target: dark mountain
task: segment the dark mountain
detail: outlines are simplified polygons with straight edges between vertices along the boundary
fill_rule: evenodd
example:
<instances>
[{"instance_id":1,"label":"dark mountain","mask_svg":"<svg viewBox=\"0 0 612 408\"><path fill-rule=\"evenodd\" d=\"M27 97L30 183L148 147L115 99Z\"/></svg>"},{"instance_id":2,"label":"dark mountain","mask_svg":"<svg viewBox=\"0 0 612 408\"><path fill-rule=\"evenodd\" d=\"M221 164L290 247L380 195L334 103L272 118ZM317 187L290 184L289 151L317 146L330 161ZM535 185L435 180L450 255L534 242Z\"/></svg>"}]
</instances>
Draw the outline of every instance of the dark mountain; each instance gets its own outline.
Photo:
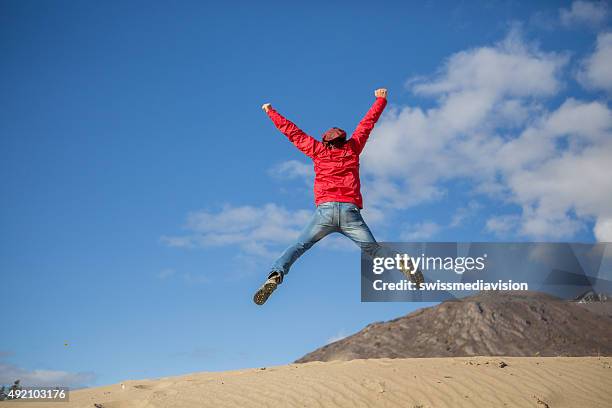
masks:
<instances>
[{"instance_id":1,"label":"dark mountain","mask_svg":"<svg viewBox=\"0 0 612 408\"><path fill-rule=\"evenodd\" d=\"M370 324L358 333L322 347L300 358L296 362L343 360L371 358L443 357L486 355L497 356L590 356L597 355L612 356L612 317L606 314L597 314L590 311L581 303L566 301L539 292L489 292L455 301L448 301L432 307L418 310L405 316L390 321Z\"/></svg>"}]
</instances>

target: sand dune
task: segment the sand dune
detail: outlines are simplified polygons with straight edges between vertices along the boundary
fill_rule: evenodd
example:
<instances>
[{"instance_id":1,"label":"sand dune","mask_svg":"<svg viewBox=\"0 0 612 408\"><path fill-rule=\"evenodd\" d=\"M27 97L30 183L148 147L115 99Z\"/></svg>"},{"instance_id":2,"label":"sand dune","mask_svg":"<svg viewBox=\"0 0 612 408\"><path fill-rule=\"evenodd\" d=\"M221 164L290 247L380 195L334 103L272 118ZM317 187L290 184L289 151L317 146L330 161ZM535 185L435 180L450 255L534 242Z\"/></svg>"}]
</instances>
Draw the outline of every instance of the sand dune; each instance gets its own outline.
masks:
<instances>
[{"instance_id":1,"label":"sand dune","mask_svg":"<svg viewBox=\"0 0 612 408\"><path fill-rule=\"evenodd\" d=\"M612 406L612 357L458 357L443 358L375 359L310 363L223 372L201 373L151 380L129 381L119 384L71 392L69 403L45 403L3 402L0 406L31 407L90 407L117 408L174 407L399 407L407 408L424 407L607 407Z\"/></svg>"}]
</instances>

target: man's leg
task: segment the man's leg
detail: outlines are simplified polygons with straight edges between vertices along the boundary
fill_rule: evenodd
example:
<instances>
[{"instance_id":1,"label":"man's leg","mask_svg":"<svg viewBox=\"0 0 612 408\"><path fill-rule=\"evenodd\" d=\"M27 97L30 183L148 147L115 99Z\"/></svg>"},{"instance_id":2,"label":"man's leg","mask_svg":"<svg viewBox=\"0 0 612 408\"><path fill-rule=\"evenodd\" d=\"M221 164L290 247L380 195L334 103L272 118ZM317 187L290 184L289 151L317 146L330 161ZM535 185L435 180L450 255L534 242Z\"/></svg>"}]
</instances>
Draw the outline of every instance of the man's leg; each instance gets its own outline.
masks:
<instances>
[{"instance_id":1,"label":"man's leg","mask_svg":"<svg viewBox=\"0 0 612 408\"><path fill-rule=\"evenodd\" d=\"M318 207L308 223L301 233L295 243L288 247L274 263L266 281L255 294L253 299L255 303L259 305L263 304L282 281L294 262L317 242L327 235L332 232L338 231L338 226L333 221L333 208L323 204Z\"/></svg>"},{"instance_id":2,"label":"man's leg","mask_svg":"<svg viewBox=\"0 0 612 408\"><path fill-rule=\"evenodd\" d=\"M338 226L333 224L333 209L328 208L324 205L320 205L316 210L309 222L302 231L296 242L289 246L273 264L271 271L280 273L284 277L288 272L294 262L305 252L309 249L317 242L329 234L338 230Z\"/></svg>"},{"instance_id":3,"label":"man's leg","mask_svg":"<svg viewBox=\"0 0 612 408\"><path fill-rule=\"evenodd\" d=\"M394 257L395 253L388 253L375 239L369 228L363 219L359 208L355 205L347 203L343 205L341 213L341 232L352 240L371 258L378 257ZM410 260L408 265L402 265L401 270L408 279L414 283L418 284L424 281L423 273L414 267Z\"/></svg>"},{"instance_id":4,"label":"man's leg","mask_svg":"<svg viewBox=\"0 0 612 408\"><path fill-rule=\"evenodd\" d=\"M373 258L377 256L380 251L381 247L375 239L369 228L363 219L360 210L355 204L343 203L341 207L340 222L340 228L342 233L354 242L369 256Z\"/></svg>"}]
</instances>

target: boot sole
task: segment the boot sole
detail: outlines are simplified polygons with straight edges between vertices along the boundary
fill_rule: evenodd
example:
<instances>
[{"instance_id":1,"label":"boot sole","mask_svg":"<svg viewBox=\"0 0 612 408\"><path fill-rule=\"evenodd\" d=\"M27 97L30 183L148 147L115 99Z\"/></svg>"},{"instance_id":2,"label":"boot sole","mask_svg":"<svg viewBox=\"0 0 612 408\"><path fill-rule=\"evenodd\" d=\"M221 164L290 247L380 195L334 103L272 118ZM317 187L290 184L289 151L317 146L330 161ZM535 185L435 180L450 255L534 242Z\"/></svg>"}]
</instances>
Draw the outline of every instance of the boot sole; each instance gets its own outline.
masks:
<instances>
[{"instance_id":1,"label":"boot sole","mask_svg":"<svg viewBox=\"0 0 612 408\"><path fill-rule=\"evenodd\" d=\"M267 300L272 293L277 288L278 284L270 282L268 282L263 285L255 294L253 298L254 303L258 305L263 305Z\"/></svg>"},{"instance_id":2,"label":"boot sole","mask_svg":"<svg viewBox=\"0 0 612 408\"><path fill-rule=\"evenodd\" d=\"M417 289L420 289L419 286L420 283L424 283L424 276L421 270L417 269L413 275L407 268L401 268L401 272L413 283L417 285Z\"/></svg>"},{"instance_id":3,"label":"boot sole","mask_svg":"<svg viewBox=\"0 0 612 408\"><path fill-rule=\"evenodd\" d=\"M424 277L423 273L419 270L417 270L413 275L412 273L413 281L413 282L418 286L416 287L420 289L418 285L422 283L424 283Z\"/></svg>"}]
</instances>

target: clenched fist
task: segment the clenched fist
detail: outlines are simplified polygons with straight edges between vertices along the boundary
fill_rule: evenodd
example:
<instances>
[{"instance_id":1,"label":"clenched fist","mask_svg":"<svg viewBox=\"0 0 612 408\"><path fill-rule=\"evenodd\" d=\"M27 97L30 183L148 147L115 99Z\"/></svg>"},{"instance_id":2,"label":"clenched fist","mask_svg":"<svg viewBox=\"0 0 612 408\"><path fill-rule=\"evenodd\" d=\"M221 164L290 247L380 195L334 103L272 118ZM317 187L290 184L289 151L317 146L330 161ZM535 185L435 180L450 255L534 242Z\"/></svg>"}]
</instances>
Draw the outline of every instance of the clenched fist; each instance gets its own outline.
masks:
<instances>
[{"instance_id":1,"label":"clenched fist","mask_svg":"<svg viewBox=\"0 0 612 408\"><path fill-rule=\"evenodd\" d=\"M266 103L262 105L262 109L267 113L272 106L270 103Z\"/></svg>"},{"instance_id":2,"label":"clenched fist","mask_svg":"<svg viewBox=\"0 0 612 408\"><path fill-rule=\"evenodd\" d=\"M387 97L387 89L385 88L378 88L380 89L376 89L374 93L376 98L380 97L385 98Z\"/></svg>"}]
</instances>

